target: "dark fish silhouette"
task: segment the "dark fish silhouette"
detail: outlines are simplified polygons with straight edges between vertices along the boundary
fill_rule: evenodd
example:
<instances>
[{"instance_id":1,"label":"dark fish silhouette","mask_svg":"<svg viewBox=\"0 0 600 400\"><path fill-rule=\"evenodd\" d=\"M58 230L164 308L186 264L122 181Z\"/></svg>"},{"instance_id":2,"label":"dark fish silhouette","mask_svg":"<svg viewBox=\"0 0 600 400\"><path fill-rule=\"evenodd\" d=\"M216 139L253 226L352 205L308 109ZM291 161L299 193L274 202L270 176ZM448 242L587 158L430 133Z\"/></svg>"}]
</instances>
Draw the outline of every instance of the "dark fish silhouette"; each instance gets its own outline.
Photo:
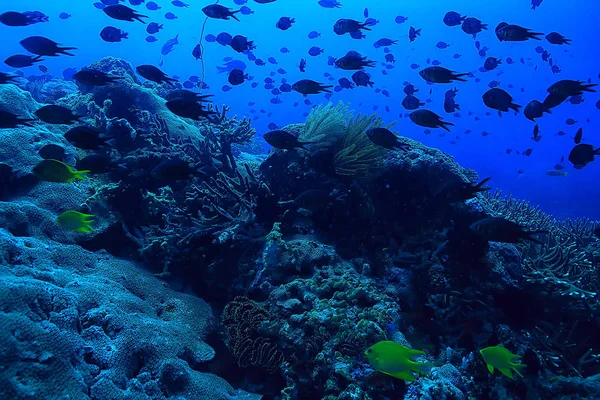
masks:
<instances>
[{"instance_id":1,"label":"dark fish silhouette","mask_svg":"<svg viewBox=\"0 0 600 400\"><path fill-rule=\"evenodd\" d=\"M148 18L148 16L139 14L134 10L124 5L117 4L115 5L109 5L102 10L110 17L117 20L132 22L136 20L145 24L147 24L140 18Z\"/></svg>"},{"instance_id":2,"label":"dark fish silhouette","mask_svg":"<svg viewBox=\"0 0 600 400\"><path fill-rule=\"evenodd\" d=\"M38 36L33 36L22 40L20 44L28 51L39 56L49 56L54 57L60 54L64 54L70 56L75 56L67 52L69 50L75 50L78 48L72 47L59 47L57 43L51 40L44 37Z\"/></svg>"},{"instance_id":3,"label":"dark fish silhouette","mask_svg":"<svg viewBox=\"0 0 600 400\"><path fill-rule=\"evenodd\" d=\"M524 240L532 241L539 244L543 244L542 242L532 236L549 233L545 230L531 231L526 231L519 224L500 218L489 217L474 223L470 228L478 234L485 240L490 241L508 243L518 243Z\"/></svg>"},{"instance_id":4,"label":"dark fish silhouette","mask_svg":"<svg viewBox=\"0 0 600 400\"><path fill-rule=\"evenodd\" d=\"M143 77L148 80L152 81L159 84L166 83L171 86L174 86L172 82L177 82L177 80L172 78L167 77L167 75L157 67L150 65L143 65L136 67L136 71Z\"/></svg>"},{"instance_id":5,"label":"dark fish silhouette","mask_svg":"<svg viewBox=\"0 0 600 400\"><path fill-rule=\"evenodd\" d=\"M92 69L85 69L87 70L82 70L74 74L73 77L74 80L85 85L94 86L103 86L112 83L117 82L122 77L114 77L107 74L101 71Z\"/></svg>"}]
</instances>

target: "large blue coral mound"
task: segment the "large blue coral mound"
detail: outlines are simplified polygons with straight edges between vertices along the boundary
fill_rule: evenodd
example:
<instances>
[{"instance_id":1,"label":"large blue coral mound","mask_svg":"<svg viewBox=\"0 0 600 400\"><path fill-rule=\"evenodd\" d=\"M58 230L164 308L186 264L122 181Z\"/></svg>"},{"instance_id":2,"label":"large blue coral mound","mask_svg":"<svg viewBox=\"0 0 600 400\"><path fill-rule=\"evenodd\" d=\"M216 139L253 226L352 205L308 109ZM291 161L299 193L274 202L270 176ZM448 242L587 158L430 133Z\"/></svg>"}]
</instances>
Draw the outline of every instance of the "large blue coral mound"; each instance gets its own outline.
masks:
<instances>
[{"instance_id":1,"label":"large blue coral mound","mask_svg":"<svg viewBox=\"0 0 600 400\"><path fill-rule=\"evenodd\" d=\"M0 292L1 358L4 366L0 375L0 398L8 399L72 398L77 399L159 399L180 398L253 399L261 398L235 389L214 374L199 372L200 366L214 357L214 350L203 341L214 323L210 307L197 297L172 291L137 264L115 258L105 253L91 253L77 246L59 244L28 237L14 237L2 228L0 232Z\"/></svg>"}]
</instances>

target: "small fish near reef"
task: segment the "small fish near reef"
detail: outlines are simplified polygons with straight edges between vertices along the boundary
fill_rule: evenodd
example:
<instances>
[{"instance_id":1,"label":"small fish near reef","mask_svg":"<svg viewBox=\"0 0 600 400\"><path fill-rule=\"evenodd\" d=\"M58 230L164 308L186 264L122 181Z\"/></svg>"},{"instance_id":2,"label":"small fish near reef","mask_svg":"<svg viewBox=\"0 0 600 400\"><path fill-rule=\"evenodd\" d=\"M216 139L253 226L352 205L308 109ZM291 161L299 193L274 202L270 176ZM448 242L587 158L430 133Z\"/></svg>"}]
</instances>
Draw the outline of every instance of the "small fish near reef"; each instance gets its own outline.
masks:
<instances>
[{"instance_id":1,"label":"small fish near reef","mask_svg":"<svg viewBox=\"0 0 600 400\"><path fill-rule=\"evenodd\" d=\"M497 369L504 375L513 380L514 378L512 371L516 372L521 378L523 376L520 370L528 365L513 362L516 360L522 357L522 356L514 354L502 346L492 346L480 350L480 353L487 365L489 372L493 374L495 369Z\"/></svg>"},{"instance_id":2,"label":"small fish near reef","mask_svg":"<svg viewBox=\"0 0 600 400\"><path fill-rule=\"evenodd\" d=\"M94 221L95 215L88 214L84 214L80 212L71 210L63 213L56 218L56 222L64 229L82 233L88 233L93 231L91 225Z\"/></svg>"},{"instance_id":3,"label":"small fish near reef","mask_svg":"<svg viewBox=\"0 0 600 400\"><path fill-rule=\"evenodd\" d=\"M416 378L415 374L423 374L428 375L431 364L417 362L412 360L413 357L425 355L425 352L412 349L392 341L382 341L366 349L365 354L372 368L380 372L402 380L410 381L414 381Z\"/></svg>"}]
</instances>

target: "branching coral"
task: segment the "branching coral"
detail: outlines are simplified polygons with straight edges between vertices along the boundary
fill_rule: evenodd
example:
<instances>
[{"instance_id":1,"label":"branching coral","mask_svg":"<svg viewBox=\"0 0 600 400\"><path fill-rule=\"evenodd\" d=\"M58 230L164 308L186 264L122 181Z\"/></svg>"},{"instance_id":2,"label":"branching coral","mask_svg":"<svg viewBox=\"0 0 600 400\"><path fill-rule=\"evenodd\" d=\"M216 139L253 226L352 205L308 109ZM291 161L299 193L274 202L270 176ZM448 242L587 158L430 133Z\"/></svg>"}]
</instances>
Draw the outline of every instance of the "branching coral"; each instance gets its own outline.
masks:
<instances>
[{"instance_id":1,"label":"branching coral","mask_svg":"<svg viewBox=\"0 0 600 400\"><path fill-rule=\"evenodd\" d=\"M600 278L598 270L594 267L592 262L593 254L587 248L593 240L592 234L594 223L588 220L582 220L559 222L536 207L532 207L527 201L518 201L511 197L503 198L501 192L497 191L495 193L482 196L481 201L484 210L490 214L511 220L531 229L541 229L549 231L542 246L531 243L522 243L517 246L522 254L525 268L524 275L530 283L543 287L548 295L555 296L567 296L571 302L571 307L579 309L590 307L596 309L600 308L600 303L598 294L600 290Z\"/></svg>"},{"instance_id":2,"label":"branching coral","mask_svg":"<svg viewBox=\"0 0 600 400\"><path fill-rule=\"evenodd\" d=\"M201 124L201 132L210 142L219 144L219 152L216 156L227 169L231 171L236 170L236 162L232 152L232 144L242 145L247 143L253 138L256 133L255 129L251 127L251 120L245 117L239 121L235 115L232 119L227 117L227 113L231 108L227 106L223 106L220 111L215 105L216 115L207 123Z\"/></svg>"},{"instance_id":3,"label":"branching coral","mask_svg":"<svg viewBox=\"0 0 600 400\"><path fill-rule=\"evenodd\" d=\"M267 311L254 302L243 296L238 296L226 306L223 312L222 319L228 344L240 367L244 368L250 366L264 368L270 373L276 372L284 361L284 357L283 353L275 343L269 338L262 335L259 330L259 326L270 319Z\"/></svg>"}]
</instances>

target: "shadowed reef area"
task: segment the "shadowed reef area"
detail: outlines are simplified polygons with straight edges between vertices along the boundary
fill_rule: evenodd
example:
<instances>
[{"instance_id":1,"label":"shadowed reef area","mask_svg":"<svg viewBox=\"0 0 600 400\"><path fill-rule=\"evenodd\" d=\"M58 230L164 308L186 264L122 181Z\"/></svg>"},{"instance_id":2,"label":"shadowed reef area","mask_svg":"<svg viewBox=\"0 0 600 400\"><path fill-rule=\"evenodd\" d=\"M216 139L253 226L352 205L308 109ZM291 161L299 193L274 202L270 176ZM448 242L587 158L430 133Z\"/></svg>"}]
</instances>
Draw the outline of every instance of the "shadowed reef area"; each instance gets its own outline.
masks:
<instances>
[{"instance_id":1,"label":"shadowed reef area","mask_svg":"<svg viewBox=\"0 0 600 400\"><path fill-rule=\"evenodd\" d=\"M305 148L264 152L249 119L230 115L228 106L207 106L215 115L199 121L178 117L166 108L167 85L142 84L130 64L120 59L104 58L88 67L122 78L114 84L94 88L54 78L17 79L17 84L0 85L0 107L27 119L45 104L57 104L85 117L84 123L111 138L111 147L95 154L110 155L115 167L70 184L40 181L31 171L41 162L40 150L51 143L64 149L64 163L73 166L93 152L76 147L63 136L73 126L40 124L1 130L0 163L12 167L0 184L0 399L7 399L445 399L596 399L600 390L600 240L593 234L599 224L589 220L557 221L531 205L499 193L468 191L481 178L442 152L400 136L406 151L379 148L364 133L373 128L394 129L376 115L357 115L344 103L316 106L305 122L283 128L307 144ZM424 352L416 358L430 367L414 381L399 380L372 366L364 351L381 341L393 341ZM471 226L491 216L515 222L528 231L544 231L533 240L494 242ZM478 350L498 344L521 356L523 378L491 374ZM62 229L55 218L70 209L96 216L91 233ZM194 169L185 179L170 179L156 170L167 159L192 164Z\"/></svg>"}]
</instances>

